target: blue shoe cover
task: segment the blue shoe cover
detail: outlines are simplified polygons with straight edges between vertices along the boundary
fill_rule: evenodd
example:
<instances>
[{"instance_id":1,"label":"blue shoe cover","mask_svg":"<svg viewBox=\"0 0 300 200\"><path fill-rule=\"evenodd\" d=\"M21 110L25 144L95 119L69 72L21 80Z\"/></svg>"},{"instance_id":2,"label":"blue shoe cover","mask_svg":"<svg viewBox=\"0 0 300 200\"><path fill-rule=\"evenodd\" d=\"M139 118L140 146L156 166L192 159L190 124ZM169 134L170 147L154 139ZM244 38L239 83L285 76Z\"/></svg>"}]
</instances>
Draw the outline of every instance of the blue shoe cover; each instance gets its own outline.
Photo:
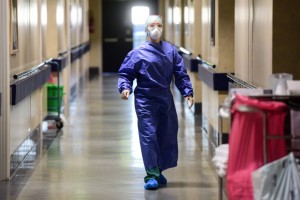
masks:
<instances>
[{"instance_id":1,"label":"blue shoe cover","mask_svg":"<svg viewBox=\"0 0 300 200\"><path fill-rule=\"evenodd\" d=\"M161 174L159 177L158 182L158 183L162 185L166 185L167 183L167 179L165 178L166 177Z\"/></svg>"},{"instance_id":2,"label":"blue shoe cover","mask_svg":"<svg viewBox=\"0 0 300 200\"><path fill-rule=\"evenodd\" d=\"M145 189L148 190L154 190L158 189L158 182L154 179L149 179L148 181L144 186Z\"/></svg>"}]
</instances>

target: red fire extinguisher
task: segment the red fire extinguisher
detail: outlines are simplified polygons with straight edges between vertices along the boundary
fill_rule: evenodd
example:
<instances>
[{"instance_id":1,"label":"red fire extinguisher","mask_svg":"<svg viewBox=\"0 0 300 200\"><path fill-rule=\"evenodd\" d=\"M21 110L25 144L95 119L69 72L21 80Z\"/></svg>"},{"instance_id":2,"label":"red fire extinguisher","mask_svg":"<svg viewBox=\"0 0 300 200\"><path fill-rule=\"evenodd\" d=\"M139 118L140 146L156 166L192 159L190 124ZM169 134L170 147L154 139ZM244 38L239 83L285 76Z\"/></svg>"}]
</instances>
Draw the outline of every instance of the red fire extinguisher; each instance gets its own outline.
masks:
<instances>
[{"instance_id":1,"label":"red fire extinguisher","mask_svg":"<svg viewBox=\"0 0 300 200\"><path fill-rule=\"evenodd\" d=\"M95 29L95 20L93 16L92 12L90 12L89 17L89 33L94 33Z\"/></svg>"}]
</instances>

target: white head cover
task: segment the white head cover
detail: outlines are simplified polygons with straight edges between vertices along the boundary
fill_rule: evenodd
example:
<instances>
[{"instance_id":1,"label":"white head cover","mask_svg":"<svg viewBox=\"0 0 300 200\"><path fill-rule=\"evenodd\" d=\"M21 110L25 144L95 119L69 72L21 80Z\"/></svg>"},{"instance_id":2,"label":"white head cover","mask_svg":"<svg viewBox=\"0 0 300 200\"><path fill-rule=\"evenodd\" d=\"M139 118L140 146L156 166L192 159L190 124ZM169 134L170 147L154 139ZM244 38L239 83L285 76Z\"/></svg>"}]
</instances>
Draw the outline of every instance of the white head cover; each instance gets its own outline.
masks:
<instances>
[{"instance_id":1,"label":"white head cover","mask_svg":"<svg viewBox=\"0 0 300 200\"><path fill-rule=\"evenodd\" d=\"M147 30L148 25L154 22L157 22L163 25L162 18L161 16L157 15L150 15L147 19L145 23L145 29Z\"/></svg>"}]
</instances>

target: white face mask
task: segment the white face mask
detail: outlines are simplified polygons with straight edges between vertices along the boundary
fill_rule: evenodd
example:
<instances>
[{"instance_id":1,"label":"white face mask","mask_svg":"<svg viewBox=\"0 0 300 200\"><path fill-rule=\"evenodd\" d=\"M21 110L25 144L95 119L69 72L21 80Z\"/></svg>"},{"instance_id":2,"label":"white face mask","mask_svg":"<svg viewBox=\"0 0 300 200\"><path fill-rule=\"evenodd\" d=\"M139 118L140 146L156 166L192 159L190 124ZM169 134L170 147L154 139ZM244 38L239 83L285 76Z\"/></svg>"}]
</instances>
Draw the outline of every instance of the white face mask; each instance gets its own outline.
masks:
<instances>
[{"instance_id":1,"label":"white face mask","mask_svg":"<svg viewBox=\"0 0 300 200\"><path fill-rule=\"evenodd\" d=\"M156 27L152 29L148 29L148 33L151 39L156 40L160 38L162 34L162 28L160 28L156 26Z\"/></svg>"}]
</instances>

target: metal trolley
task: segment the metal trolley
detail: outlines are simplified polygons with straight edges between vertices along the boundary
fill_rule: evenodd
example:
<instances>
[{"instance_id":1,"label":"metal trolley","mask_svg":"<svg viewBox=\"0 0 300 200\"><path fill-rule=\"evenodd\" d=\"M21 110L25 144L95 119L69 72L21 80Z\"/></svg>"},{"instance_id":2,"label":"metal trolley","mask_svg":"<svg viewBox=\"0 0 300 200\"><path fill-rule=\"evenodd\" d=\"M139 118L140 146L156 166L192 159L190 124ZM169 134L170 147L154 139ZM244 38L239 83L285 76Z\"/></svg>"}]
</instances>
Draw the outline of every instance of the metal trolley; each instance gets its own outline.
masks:
<instances>
[{"instance_id":1,"label":"metal trolley","mask_svg":"<svg viewBox=\"0 0 300 200\"><path fill-rule=\"evenodd\" d=\"M61 84L60 83L60 73L65 66L66 64L67 57L62 54L61 56L55 59L53 59L53 58L47 61L47 64L51 65L51 72L56 72L57 74L57 96L51 98L55 98L56 101L57 99L57 113L55 112L48 113L48 114L45 119L46 120L54 120L56 124L56 128L59 130L63 128L64 124L62 118L61 119L62 106L61 108L62 102L62 96L60 96L64 94L61 94L60 89Z\"/></svg>"},{"instance_id":2,"label":"metal trolley","mask_svg":"<svg viewBox=\"0 0 300 200\"><path fill-rule=\"evenodd\" d=\"M288 115L287 120L288 123L285 123L285 135L282 136L270 135L267 132L267 113L262 110L246 105L242 105L238 108L239 112L258 112L262 113L263 119L263 154L264 164L268 164L267 149L267 141L271 139L284 139L288 140L295 139L299 139L299 138L290 134L290 129L289 125L290 119ZM261 96L255 95L257 96L250 96L248 97L266 101L280 101L285 103L288 105L297 105L300 109L300 96L291 96L285 95L287 96L269 95L259 95ZM222 200L224 199L224 193L226 197L226 190L224 190L224 185L226 184L224 178L219 177L218 180L219 198L217 199ZM219 130L223 130L222 129L223 125L224 116L219 115ZM287 150L290 152L299 152L300 148L295 149L291 148L291 144L290 146L288 141L287 144ZM222 139L222 131L219 135L218 141L219 145L221 145L223 140ZM231 123L231 116L230 116L226 118L230 119L229 120L230 125ZM226 109L231 109L231 107L227 106L225 106ZM224 106L225 105L220 106L224 108Z\"/></svg>"}]
</instances>

